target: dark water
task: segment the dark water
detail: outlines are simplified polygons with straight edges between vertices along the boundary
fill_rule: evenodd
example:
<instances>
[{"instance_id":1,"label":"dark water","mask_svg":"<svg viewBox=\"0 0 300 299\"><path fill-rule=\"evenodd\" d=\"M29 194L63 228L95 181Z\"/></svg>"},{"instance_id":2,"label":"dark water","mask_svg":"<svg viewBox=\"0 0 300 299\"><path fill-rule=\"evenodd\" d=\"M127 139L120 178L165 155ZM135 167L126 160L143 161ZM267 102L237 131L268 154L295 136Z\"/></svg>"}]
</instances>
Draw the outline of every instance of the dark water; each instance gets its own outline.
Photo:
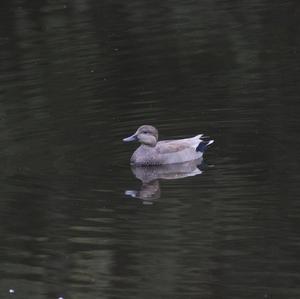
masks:
<instances>
[{"instance_id":1,"label":"dark water","mask_svg":"<svg viewBox=\"0 0 300 299\"><path fill-rule=\"evenodd\" d=\"M0 7L0 298L229 298L300 298L300 230L299 143L300 7L298 1L231 1L227 0L197 1L65 1L3 0ZM182 138L205 132L217 141L208 151L197 175L176 179L154 180L150 186L137 179L129 166L129 158L136 145L122 144L121 139L134 132L138 125L151 123L159 128L161 138ZM148 178L150 174L138 173L137 177Z\"/></svg>"}]
</instances>

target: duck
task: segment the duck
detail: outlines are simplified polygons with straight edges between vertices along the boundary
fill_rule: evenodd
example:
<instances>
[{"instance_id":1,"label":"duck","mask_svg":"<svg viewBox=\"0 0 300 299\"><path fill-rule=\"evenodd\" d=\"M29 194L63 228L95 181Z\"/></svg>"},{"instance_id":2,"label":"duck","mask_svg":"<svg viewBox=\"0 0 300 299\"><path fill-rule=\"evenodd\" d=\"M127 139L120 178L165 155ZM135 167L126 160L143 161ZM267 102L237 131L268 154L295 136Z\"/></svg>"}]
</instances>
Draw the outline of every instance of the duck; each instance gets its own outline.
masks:
<instances>
[{"instance_id":1,"label":"duck","mask_svg":"<svg viewBox=\"0 0 300 299\"><path fill-rule=\"evenodd\" d=\"M160 165L182 163L202 158L204 152L210 144L214 143L214 140L202 140L203 134L200 134L190 138L171 140L166 140L158 141L158 131L153 125L141 125L133 135L123 139L124 142L138 141L142 144L136 149L131 157L130 162L131 165L140 166Z\"/></svg>"}]
</instances>

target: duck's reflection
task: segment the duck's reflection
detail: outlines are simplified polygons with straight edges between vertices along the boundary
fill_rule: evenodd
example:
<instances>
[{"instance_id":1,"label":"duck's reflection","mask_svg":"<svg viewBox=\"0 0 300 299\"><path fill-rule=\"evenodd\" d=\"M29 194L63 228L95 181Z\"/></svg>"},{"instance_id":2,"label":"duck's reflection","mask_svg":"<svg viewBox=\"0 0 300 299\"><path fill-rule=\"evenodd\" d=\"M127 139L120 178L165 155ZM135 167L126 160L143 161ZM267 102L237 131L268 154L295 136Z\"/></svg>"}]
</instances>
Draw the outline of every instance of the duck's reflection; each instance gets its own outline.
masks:
<instances>
[{"instance_id":1,"label":"duck's reflection","mask_svg":"<svg viewBox=\"0 0 300 299\"><path fill-rule=\"evenodd\" d=\"M196 160L178 164L172 164L156 166L141 167L133 166L131 167L132 171L136 178L142 181L142 184L140 190L129 190L125 191L125 194L132 197L142 199L146 203L150 203L154 200L160 198L160 186L159 179L178 179L201 174L202 172L199 168L203 160L201 159Z\"/></svg>"}]
</instances>

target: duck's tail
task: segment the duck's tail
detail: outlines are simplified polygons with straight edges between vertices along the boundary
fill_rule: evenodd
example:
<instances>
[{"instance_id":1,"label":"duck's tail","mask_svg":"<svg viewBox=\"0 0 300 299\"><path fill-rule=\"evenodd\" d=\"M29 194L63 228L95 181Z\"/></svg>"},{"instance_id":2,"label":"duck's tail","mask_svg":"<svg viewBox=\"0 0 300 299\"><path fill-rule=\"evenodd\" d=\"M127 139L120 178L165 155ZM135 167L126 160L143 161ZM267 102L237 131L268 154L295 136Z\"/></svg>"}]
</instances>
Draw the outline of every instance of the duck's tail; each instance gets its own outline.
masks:
<instances>
[{"instance_id":1,"label":"duck's tail","mask_svg":"<svg viewBox=\"0 0 300 299\"><path fill-rule=\"evenodd\" d=\"M198 145L196 149L197 152L201 152L203 153L207 148L210 144L214 143L214 140L210 140L206 141L200 139L200 143Z\"/></svg>"}]
</instances>

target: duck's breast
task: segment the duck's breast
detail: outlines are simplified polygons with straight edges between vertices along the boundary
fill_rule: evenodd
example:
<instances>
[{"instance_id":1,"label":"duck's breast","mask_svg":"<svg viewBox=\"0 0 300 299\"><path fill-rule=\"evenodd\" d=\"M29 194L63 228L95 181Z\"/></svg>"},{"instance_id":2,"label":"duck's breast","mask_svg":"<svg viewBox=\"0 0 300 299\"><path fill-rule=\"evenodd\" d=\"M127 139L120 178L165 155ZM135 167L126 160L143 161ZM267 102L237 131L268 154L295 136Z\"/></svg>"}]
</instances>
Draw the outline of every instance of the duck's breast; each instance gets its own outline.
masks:
<instances>
[{"instance_id":1,"label":"duck's breast","mask_svg":"<svg viewBox=\"0 0 300 299\"><path fill-rule=\"evenodd\" d=\"M163 164L161 160L160 156L157 152L156 148L154 147L147 146L143 145L141 145L133 154L130 161L132 165L159 165Z\"/></svg>"}]
</instances>

